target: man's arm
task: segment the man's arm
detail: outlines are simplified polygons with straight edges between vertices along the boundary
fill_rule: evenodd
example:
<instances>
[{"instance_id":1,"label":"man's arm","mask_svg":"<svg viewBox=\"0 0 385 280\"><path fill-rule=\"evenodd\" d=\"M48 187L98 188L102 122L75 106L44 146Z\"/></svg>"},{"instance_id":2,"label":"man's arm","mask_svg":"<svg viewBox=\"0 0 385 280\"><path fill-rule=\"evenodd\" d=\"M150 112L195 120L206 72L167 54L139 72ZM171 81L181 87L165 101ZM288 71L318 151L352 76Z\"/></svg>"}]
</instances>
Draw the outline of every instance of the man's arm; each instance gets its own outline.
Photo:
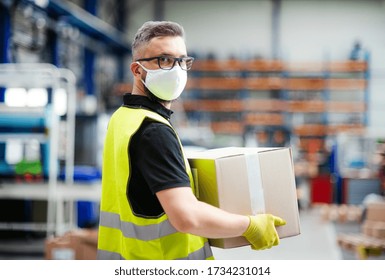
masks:
<instances>
[{"instance_id":1,"label":"man's arm","mask_svg":"<svg viewBox=\"0 0 385 280\"><path fill-rule=\"evenodd\" d=\"M250 223L250 218L246 216L230 213L196 199L192 192L190 187L179 187L163 190L156 193L156 194L164 210L168 216L171 223L178 231L206 237L209 238L224 238L241 236L247 229Z\"/></svg>"}]
</instances>

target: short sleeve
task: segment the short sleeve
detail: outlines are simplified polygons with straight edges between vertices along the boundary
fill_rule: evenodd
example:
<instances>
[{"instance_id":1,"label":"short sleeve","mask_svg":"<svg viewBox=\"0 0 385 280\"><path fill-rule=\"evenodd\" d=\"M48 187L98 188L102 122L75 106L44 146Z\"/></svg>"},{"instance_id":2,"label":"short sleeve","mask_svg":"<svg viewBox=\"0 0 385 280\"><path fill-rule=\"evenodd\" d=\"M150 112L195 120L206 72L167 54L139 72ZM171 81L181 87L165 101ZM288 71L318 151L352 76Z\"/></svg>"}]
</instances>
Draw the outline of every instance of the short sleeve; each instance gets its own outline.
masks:
<instances>
[{"instance_id":1,"label":"short sleeve","mask_svg":"<svg viewBox=\"0 0 385 280\"><path fill-rule=\"evenodd\" d=\"M157 122L148 122L144 127L138 142L137 151L135 151L136 157L137 170L141 173L142 177L147 184L150 190L154 194L161 190L178 187L183 187L190 186L190 181L187 172L179 141L173 129L167 125Z\"/></svg>"}]
</instances>

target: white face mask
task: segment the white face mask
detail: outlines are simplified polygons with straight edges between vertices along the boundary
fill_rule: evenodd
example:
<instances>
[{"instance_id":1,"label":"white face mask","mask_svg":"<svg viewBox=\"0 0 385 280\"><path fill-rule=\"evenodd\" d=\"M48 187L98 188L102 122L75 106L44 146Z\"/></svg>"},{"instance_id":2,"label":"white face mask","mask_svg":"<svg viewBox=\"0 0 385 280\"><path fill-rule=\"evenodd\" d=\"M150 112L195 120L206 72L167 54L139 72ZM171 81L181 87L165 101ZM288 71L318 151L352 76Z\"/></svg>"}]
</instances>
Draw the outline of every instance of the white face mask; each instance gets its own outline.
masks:
<instances>
[{"instance_id":1,"label":"white face mask","mask_svg":"<svg viewBox=\"0 0 385 280\"><path fill-rule=\"evenodd\" d=\"M144 85L157 97L162 100L171 101L177 99L181 94L184 89L187 82L187 71L183 70L179 65L175 65L171 70L165 70L161 69L151 70L146 68L138 62L135 63L139 64L147 73L145 81L141 80Z\"/></svg>"}]
</instances>

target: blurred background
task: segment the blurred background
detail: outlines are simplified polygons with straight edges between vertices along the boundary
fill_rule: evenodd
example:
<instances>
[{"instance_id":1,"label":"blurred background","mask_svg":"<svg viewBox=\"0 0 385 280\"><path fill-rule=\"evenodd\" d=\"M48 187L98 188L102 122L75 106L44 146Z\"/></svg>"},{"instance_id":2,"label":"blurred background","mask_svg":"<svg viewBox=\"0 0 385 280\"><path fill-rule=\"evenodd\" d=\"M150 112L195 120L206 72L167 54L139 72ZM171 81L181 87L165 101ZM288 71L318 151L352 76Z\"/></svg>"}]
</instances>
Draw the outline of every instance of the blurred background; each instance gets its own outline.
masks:
<instances>
[{"instance_id":1,"label":"blurred background","mask_svg":"<svg viewBox=\"0 0 385 280\"><path fill-rule=\"evenodd\" d=\"M385 23L385 0L379 0L142 0L0 0L0 259L93 258L95 249L103 142L109 116L122 104L122 95L132 89L132 78L129 68L131 61L131 41L138 28L147 20L169 20L179 22L185 29L188 52L195 60L185 92L174 104L172 121L187 149L195 150L231 146L264 147L292 147L302 230L302 235L283 240L282 245L267 252L252 252L247 248L228 250L215 249L216 258L273 259L352 259L383 258L385 245L385 208L368 206L384 202L385 176L385 38L383 34ZM52 238L66 236L66 245L60 245ZM85 249L89 250L89 255L79 256Z\"/></svg>"}]
</instances>

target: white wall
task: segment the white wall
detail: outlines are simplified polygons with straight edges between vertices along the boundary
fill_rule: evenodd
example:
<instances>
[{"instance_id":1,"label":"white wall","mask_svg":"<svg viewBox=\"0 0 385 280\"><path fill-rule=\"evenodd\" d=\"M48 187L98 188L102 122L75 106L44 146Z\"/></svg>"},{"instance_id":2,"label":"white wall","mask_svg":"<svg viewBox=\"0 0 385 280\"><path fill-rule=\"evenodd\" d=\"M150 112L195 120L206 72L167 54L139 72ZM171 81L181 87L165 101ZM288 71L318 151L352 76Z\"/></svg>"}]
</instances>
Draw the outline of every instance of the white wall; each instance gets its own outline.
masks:
<instances>
[{"instance_id":1,"label":"white wall","mask_svg":"<svg viewBox=\"0 0 385 280\"><path fill-rule=\"evenodd\" d=\"M369 119L371 127L382 127L385 131L385 32L385 0L282 0L280 23L280 44L281 56L284 60L295 61L321 61L327 59L342 60L347 58L355 40L360 40L364 48L370 51L371 57L370 65L371 69ZM272 36L272 0L240 0L236 1L224 0L165 0L165 19L180 22L184 27L187 34L187 45L189 50L204 55L213 52L219 57L227 57L231 55L242 58L258 55L267 58L272 58L272 48L271 44ZM134 10L130 16L128 36L132 37L137 28L146 20L151 20L153 15L153 1L146 1Z\"/></svg>"},{"instance_id":2,"label":"white wall","mask_svg":"<svg viewBox=\"0 0 385 280\"><path fill-rule=\"evenodd\" d=\"M219 57L227 57L230 55L241 57L258 54L268 57L270 56L270 40L271 4L269 0L254 1L250 0L231 1L227 0L165 0L165 19L175 21L181 23L185 28L188 49L203 55L214 52ZM153 15L151 1L146 1L146 4L136 9L130 17L129 33L130 39L144 21L151 20Z\"/></svg>"},{"instance_id":3,"label":"white wall","mask_svg":"<svg viewBox=\"0 0 385 280\"><path fill-rule=\"evenodd\" d=\"M332 59L342 59L347 58L354 41L358 39L362 42L363 46L371 50L378 49L381 45L385 43L385 36L381 36L382 31L385 24L385 7L382 1L376 1L342 0L332 1L328 0L324 1L284 0L282 10L282 49L290 58L296 61L301 60L321 60L328 56Z\"/></svg>"},{"instance_id":4,"label":"white wall","mask_svg":"<svg viewBox=\"0 0 385 280\"><path fill-rule=\"evenodd\" d=\"M241 58L251 55L261 55L265 57L270 56L271 42L270 36L271 8L270 1L206 1L202 0L194 1L167 1L167 17L183 24L186 29L188 48L199 53L206 54L213 51L218 57L226 57L233 55Z\"/></svg>"}]
</instances>

